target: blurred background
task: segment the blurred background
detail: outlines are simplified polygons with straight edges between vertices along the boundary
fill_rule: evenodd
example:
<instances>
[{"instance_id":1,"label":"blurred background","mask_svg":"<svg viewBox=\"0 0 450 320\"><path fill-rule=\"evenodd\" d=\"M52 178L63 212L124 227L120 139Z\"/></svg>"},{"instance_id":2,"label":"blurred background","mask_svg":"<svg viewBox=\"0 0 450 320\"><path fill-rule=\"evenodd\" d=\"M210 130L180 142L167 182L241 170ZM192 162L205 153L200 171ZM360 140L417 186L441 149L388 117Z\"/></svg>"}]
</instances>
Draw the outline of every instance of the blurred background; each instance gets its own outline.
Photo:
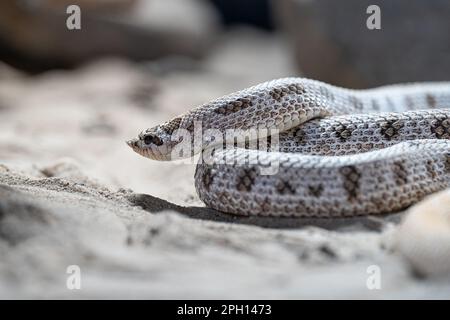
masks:
<instances>
[{"instance_id":1,"label":"blurred background","mask_svg":"<svg viewBox=\"0 0 450 320\"><path fill-rule=\"evenodd\" d=\"M106 56L117 56L136 61L154 61L173 57L188 59L202 60L225 41L221 37L238 26L246 26L256 30L273 33L284 39L288 45L285 53L291 55L295 62L292 72L335 84L360 88L396 82L445 80L450 66L449 47L450 4L445 0L434 0L430 1L414 0L379 1L357 0L336 1L330 0L101 0L71 1L67 0L5 0L0 5L0 59L18 68L34 73L56 68L72 68L88 61ZM65 9L72 4L79 5L82 15L80 31L69 30L65 27L68 16ZM365 24L370 15L365 11L373 3L381 8L381 30L369 30ZM245 37L238 32L233 35L237 39ZM180 67L173 62L172 68Z\"/></svg>"}]
</instances>

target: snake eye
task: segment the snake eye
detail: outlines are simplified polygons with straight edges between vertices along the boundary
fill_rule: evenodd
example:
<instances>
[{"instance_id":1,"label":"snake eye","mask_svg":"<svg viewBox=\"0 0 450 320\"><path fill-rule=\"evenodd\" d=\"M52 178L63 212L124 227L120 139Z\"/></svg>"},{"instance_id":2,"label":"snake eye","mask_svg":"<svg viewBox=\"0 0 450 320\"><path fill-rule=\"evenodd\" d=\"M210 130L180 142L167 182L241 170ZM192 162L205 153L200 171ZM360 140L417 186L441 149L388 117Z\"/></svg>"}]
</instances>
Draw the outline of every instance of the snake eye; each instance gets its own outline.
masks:
<instances>
[{"instance_id":1,"label":"snake eye","mask_svg":"<svg viewBox=\"0 0 450 320\"><path fill-rule=\"evenodd\" d=\"M147 145L151 144L153 141L153 137L149 135L148 135L144 137L144 143Z\"/></svg>"},{"instance_id":2,"label":"snake eye","mask_svg":"<svg viewBox=\"0 0 450 320\"><path fill-rule=\"evenodd\" d=\"M144 143L147 145L154 144L158 146L162 145L162 142L160 138L154 135L146 135L144 138Z\"/></svg>"}]
</instances>

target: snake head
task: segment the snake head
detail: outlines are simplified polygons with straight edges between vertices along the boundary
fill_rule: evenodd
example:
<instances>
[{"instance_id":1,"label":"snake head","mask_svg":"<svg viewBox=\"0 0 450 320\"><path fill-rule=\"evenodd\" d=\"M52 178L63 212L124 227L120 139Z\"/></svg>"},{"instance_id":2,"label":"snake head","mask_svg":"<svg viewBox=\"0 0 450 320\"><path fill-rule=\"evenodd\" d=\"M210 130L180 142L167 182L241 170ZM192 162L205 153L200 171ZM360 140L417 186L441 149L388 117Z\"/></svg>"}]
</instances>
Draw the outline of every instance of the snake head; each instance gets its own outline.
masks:
<instances>
[{"instance_id":1,"label":"snake head","mask_svg":"<svg viewBox=\"0 0 450 320\"><path fill-rule=\"evenodd\" d=\"M143 131L137 136L139 137L126 141L126 142L135 152L145 157L155 160L163 161L167 161L171 160L171 156L172 148L174 144L171 140L171 135L164 130L159 127L161 126L157 126Z\"/></svg>"}]
</instances>

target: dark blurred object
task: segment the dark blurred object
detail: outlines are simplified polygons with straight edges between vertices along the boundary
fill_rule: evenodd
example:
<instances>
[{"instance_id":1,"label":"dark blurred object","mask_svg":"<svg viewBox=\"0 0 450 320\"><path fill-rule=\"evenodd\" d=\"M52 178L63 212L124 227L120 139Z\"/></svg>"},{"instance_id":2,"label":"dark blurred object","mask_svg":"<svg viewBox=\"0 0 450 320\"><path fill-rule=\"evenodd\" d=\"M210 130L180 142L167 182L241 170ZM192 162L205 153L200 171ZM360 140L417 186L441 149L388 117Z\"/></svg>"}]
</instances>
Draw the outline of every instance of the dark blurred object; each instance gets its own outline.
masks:
<instances>
[{"instance_id":1,"label":"dark blurred object","mask_svg":"<svg viewBox=\"0 0 450 320\"><path fill-rule=\"evenodd\" d=\"M302 0L274 0L273 4L276 12L277 20L287 33L289 40L295 49L298 65L305 76L343 86L359 88L400 82L417 81L431 81L450 80L450 1L446 0L425 1L421 0L349 0L345 1L327 0L306 1ZM381 30L369 30L366 26L366 20L370 15L366 13L368 6L377 4L381 9Z\"/></svg>"},{"instance_id":2,"label":"dark blurred object","mask_svg":"<svg viewBox=\"0 0 450 320\"><path fill-rule=\"evenodd\" d=\"M0 1L0 59L16 67L32 72L38 72L53 68L66 68L76 66L83 62L107 55L120 56L135 60L148 60L173 55L181 55L197 58L202 56L210 46L217 27L215 11L202 0L154 0L150 1L142 0L57 0L21 0ZM81 6L81 30L69 30L66 26L66 20L70 15L65 12L68 4Z\"/></svg>"},{"instance_id":3,"label":"dark blurred object","mask_svg":"<svg viewBox=\"0 0 450 320\"><path fill-rule=\"evenodd\" d=\"M77 1L69 0L18 0L19 4L21 3L26 6L31 7L53 9L62 9L63 11L69 6L75 4L82 8L87 10L91 13L119 13L128 10L140 0L75 0Z\"/></svg>"},{"instance_id":4,"label":"dark blurred object","mask_svg":"<svg viewBox=\"0 0 450 320\"><path fill-rule=\"evenodd\" d=\"M268 30L272 30L274 26L272 18L271 9L269 4L270 0L210 0L217 8L221 14L222 20L225 25L242 24L248 24Z\"/></svg>"}]
</instances>

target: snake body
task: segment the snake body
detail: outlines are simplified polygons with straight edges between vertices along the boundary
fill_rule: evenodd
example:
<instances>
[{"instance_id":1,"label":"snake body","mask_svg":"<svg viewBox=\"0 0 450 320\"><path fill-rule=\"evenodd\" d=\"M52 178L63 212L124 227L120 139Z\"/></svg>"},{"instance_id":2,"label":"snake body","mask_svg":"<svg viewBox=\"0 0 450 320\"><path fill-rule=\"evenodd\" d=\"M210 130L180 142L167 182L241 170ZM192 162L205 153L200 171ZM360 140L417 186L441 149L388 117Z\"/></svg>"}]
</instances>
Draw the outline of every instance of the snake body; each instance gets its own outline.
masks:
<instances>
[{"instance_id":1,"label":"snake body","mask_svg":"<svg viewBox=\"0 0 450 320\"><path fill-rule=\"evenodd\" d=\"M313 80L301 78L284 78L263 83L212 101L158 126L143 131L138 137L127 142L134 150L144 156L159 160L172 160L172 152L181 140L171 138L174 132L180 128L193 133L196 122L200 122L203 129L215 129L221 132L231 129L247 130L276 129L280 131L278 149L228 148L224 150L217 148L211 153L209 161L198 163L195 175L195 185L199 196L208 206L224 212L246 215L343 217L348 216L387 213L405 208L434 192L450 187L450 108L450 83L425 83L394 85L364 90L344 89ZM276 164L276 174L262 174L272 164ZM215 144L208 140L208 148L212 148ZM209 149L201 147L196 152Z\"/></svg>"}]
</instances>

